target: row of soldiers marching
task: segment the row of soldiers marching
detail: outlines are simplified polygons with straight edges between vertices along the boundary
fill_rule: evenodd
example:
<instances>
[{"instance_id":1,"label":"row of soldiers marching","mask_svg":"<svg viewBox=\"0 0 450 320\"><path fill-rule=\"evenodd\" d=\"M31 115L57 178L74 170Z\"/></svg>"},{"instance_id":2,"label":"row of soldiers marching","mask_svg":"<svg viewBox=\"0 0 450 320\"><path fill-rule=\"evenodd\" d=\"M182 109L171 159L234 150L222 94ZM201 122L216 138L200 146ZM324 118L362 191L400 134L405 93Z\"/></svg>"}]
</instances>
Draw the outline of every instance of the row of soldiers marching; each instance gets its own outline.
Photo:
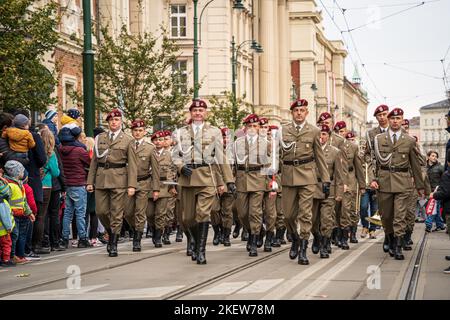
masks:
<instances>
[{"instance_id":1,"label":"row of soldiers marching","mask_svg":"<svg viewBox=\"0 0 450 320\"><path fill-rule=\"evenodd\" d=\"M251 113L243 121L244 128L235 134L226 128L219 129L206 122L207 103L197 98L190 106L190 120L186 126L176 129L171 136L165 131L156 131L151 138L152 143L145 141L146 127L144 121L137 119L131 123L132 137L122 131L122 113L115 108L107 116L109 131L96 136L94 154L89 173L87 191L95 193L97 215L110 236L107 251L111 257L118 256L117 242L124 217L134 230L133 251L141 251L141 241L146 220L154 227L153 242L157 248L161 246L161 236L173 210L177 220L187 237L187 255L198 264L206 264L206 246L210 222L214 231L213 245L231 246L230 238L233 220L236 226L232 237L238 237L240 226L250 256L257 256L260 246L267 252L284 243L284 231L291 242L290 259L298 259L299 264L308 266L307 247L312 232L312 252L326 259L332 252L331 243L347 251L350 243L357 243L356 234L359 218L356 200L369 189L376 190L385 238L383 250L399 260L404 259L402 249L411 249L411 235L414 224L414 211L411 216L411 203L417 200L416 189L423 196L425 184L421 168L422 157L414 140L403 128L403 111L398 108L391 110L385 105L377 106L374 115L380 125L367 133L365 148L361 150L355 142L354 133L348 132L344 121L333 124L332 115L326 112L321 114L316 125L307 122L308 102L302 98L294 102L290 106L292 120L279 127L268 123L268 119ZM172 139L173 147L168 149L165 139Z\"/></svg>"}]
</instances>

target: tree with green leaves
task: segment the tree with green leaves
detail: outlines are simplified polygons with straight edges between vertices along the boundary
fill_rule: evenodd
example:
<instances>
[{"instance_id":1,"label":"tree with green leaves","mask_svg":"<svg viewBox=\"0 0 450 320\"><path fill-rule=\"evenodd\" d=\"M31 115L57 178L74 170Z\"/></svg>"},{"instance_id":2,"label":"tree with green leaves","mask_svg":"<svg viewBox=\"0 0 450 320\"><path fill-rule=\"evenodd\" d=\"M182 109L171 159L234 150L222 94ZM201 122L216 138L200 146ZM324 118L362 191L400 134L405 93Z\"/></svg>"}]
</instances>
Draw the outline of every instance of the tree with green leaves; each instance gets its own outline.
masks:
<instances>
[{"instance_id":1,"label":"tree with green leaves","mask_svg":"<svg viewBox=\"0 0 450 320\"><path fill-rule=\"evenodd\" d=\"M43 54L55 49L58 39L58 34L55 30L58 24L57 3L51 2L43 6L32 6L39 1L29 0L0 0L0 110L11 112L18 108L24 108L34 111L44 112L50 104L56 103L56 98L51 96L57 83L56 76L56 70L50 71L42 64Z\"/></svg>"},{"instance_id":2,"label":"tree with green leaves","mask_svg":"<svg viewBox=\"0 0 450 320\"><path fill-rule=\"evenodd\" d=\"M103 112L107 112L114 108L119 107L122 111L126 119L130 120L140 118L148 124L158 125L164 118L164 126L169 128L180 125L184 118L184 107L192 96L193 90L186 87L186 77L182 70L176 70L174 66L179 56L179 48L173 40L168 37L164 29L160 28L160 34L145 33L131 34L124 25L117 37L112 38L106 26L101 27L102 40L97 50L97 55L95 63L96 88L100 94L96 97L96 107Z\"/></svg>"}]
</instances>

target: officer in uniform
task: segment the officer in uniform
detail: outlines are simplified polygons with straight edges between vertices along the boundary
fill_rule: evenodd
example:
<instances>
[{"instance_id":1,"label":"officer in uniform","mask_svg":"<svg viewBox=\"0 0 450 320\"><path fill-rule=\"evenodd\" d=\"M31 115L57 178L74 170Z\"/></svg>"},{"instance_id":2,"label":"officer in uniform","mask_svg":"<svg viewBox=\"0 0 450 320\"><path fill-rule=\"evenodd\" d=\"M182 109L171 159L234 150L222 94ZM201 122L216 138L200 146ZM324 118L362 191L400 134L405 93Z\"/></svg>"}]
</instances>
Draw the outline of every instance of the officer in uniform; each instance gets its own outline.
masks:
<instances>
[{"instance_id":1,"label":"officer in uniform","mask_svg":"<svg viewBox=\"0 0 450 320\"><path fill-rule=\"evenodd\" d=\"M266 138L259 135L259 117L255 114L249 114L243 121L245 128L245 135L236 139L234 148L235 152L236 186L237 194L236 205L239 219L245 229L249 231L249 239L247 243L247 249L251 257L257 256L257 241L261 230L263 215L262 206L267 180L267 173L265 169L270 165L270 145Z\"/></svg>"},{"instance_id":2,"label":"officer in uniform","mask_svg":"<svg viewBox=\"0 0 450 320\"><path fill-rule=\"evenodd\" d=\"M403 132L401 128L403 121L403 110L399 108L395 108L388 114L389 124L389 130L382 134L376 136L374 142L374 147L377 164L379 170L377 180L372 181L371 187L379 190L379 205L382 212L383 225L389 238L390 247L388 252L398 260L403 260L404 258L402 251L403 241L406 229L406 218L411 190L414 187L411 178L411 170L413 176L415 187L422 196L424 193L424 182L422 174L418 155L415 150L416 146L415 139Z\"/></svg>"},{"instance_id":3,"label":"officer in uniform","mask_svg":"<svg viewBox=\"0 0 450 320\"><path fill-rule=\"evenodd\" d=\"M148 213L148 218L154 225L153 244L154 242L155 247L162 247L161 238L165 227L167 228L167 220L170 200L175 198L176 195L175 184L168 184L168 182L174 183L176 176L176 168L173 164L170 152L166 150L165 146L166 144L166 132L162 131L157 131L151 136L152 142L156 148L154 148L153 155L157 164L158 171L156 177L159 179L155 182L160 192L158 198L148 199L149 208ZM168 239L162 243L169 244L167 241Z\"/></svg>"},{"instance_id":4,"label":"officer in uniform","mask_svg":"<svg viewBox=\"0 0 450 320\"><path fill-rule=\"evenodd\" d=\"M328 258L331 253L331 244L330 239L335 222L334 212L335 206L335 201L342 201L343 193L343 166L340 155L341 151L329 144L329 140L331 133L331 129L326 125L321 125L319 128L321 132L320 142L322 147L331 181L330 195L326 199L323 190L322 181L318 178L319 183L314 194L312 222L312 231L314 238L312 246L312 252L316 255L320 250L320 258Z\"/></svg>"},{"instance_id":5,"label":"officer in uniform","mask_svg":"<svg viewBox=\"0 0 450 320\"><path fill-rule=\"evenodd\" d=\"M373 116L377 118L378 126L366 132L366 145L364 149L364 160L368 168L367 170L369 177L370 182L378 177L378 169L374 149L374 143L375 137L379 134L386 132L389 128L389 122L387 117L389 112L389 107L383 104L378 106L375 110ZM383 248L384 253L389 251L389 238L386 233L386 229L384 227L385 234ZM372 216L378 209L381 216L382 212L378 202L378 191L375 190L376 194L375 195L377 199L377 205L373 208L371 208Z\"/></svg>"},{"instance_id":6,"label":"officer in uniform","mask_svg":"<svg viewBox=\"0 0 450 320\"><path fill-rule=\"evenodd\" d=\"M181 201L183 221L195 242L196 253L191 256L200 264L207 264L205 251L211 212L215 196L224 192L224 185L217 185L215 176L219 166L224 182L232 193L236 191L232 173L223 151L222 135L220 129L205 122L207 105L203 100L195 99L189 108L192 124L177 129L174 135L177 142L172 154L173 159L177 166L180 174L179 181L181 188Z\"/></svg>"},{"instance_id":7,"label":"officer in uniform","mask_svg":"<svg viewBox=\"0 0 450 320\"><path fill-rule=\"evenodd\" d=\"M154 152L155 146L143 140L146 134L145 123L142 119L137 119L132 121L131 128L134 141L132 149L137 160L137 187L134 196L127 199L125 207L125 219L133 229L133 251L137 252L141 251L141 241L146 219L148 203L148 198L152 196L154 200L158 199L159 193L159 167Z\"/></svg>"},{"instance_id":8,"label":"officer in uniform","mask_svg":"<svg viewBox=\"0 0 450 320\"><path fill-rule=\"evenodd\" d=\"M107 116L106 121L108 122L109 132L101 133L95 138L94 153L90 166L87 183L87 192L93 192L95 187L96 214L108 233L109 237L109 242L107 249L110 257L115 257L118 255L117 248L117 243L123 222L124 212L124 208L127 192L130 197L134 195L137 185L137 162L136 155L133 149L134 139L121 130L122 122L122 115L121 111L117 109L113 109Z\"/></svg>"},{"instance_id":9,"label":"officer in uniform","mask_svg":"<svg viewBox=\"0 0 450 320\"><path fill-rule=\"evenodd\" d=\"M168 208L166 218L166 224L163 235L163 244L170 244L170 236L173 230L177 229L176 238L176 242L182 242L182 234L181 229L177 226L176 219L175 211L176 201L176 197L170 197L168 201ZM172 132L169 130L164 130L165 144L165 149L168 153L172 152L173 143L172 136Z\"/></svg>"},{"instance_id":10,"label":"officer in uniform","mask_svg":"<svg viewBox=\"0 0 450 320\"><path fill-rule=\"evenodd\" d=\"M292 260L298 256L298 263L304 265L309 264L306 253L312 225L312 215L313 197L318 183L317 168L322 181L325 198L329 197L330 191L330 178L326 163L324 154L320 142L320 130L307 122L306 118L308 114L308 102L303 98L292 103L290 108L292 117L292 122L282 126L280 137L280 141L282 150L282 170L281 177L283 190L282 191L282 201L283 211L285 215L285 221L288 231L292 236L292 245L289 255Z\"/></svg>"}]
</instances>

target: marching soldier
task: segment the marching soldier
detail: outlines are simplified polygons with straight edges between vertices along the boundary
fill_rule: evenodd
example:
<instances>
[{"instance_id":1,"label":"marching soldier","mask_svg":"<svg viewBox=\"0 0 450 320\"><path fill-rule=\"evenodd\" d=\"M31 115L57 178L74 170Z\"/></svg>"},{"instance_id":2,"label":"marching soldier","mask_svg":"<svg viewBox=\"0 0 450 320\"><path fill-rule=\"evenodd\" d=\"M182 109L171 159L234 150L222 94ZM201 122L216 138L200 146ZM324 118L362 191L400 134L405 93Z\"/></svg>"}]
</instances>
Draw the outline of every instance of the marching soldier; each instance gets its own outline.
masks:
<instances>
[{"instance_id":1,"label":"marching soldier","mask_svg":"<svg viewBox=\"0 0 450 320\"><path fill-rule=\"evenodd\" d=\"M373 116L377 118L378 126L366 132L366 145L364 149L364 160L368 168L367 170L368 172L370 182L378 177L378 170L376 158L374 150L374 145L375 137L379 134L383 133L387 131L389 127L389 122L387 117L389 112L389 107L383 104L378 106L375 110ZM387 253L389 250L389 238L386 233L386 229L383 227L385 234L383 246L383 251ZM377 209L381 209L378 203L378 192L376 189L377 201ZM381 216L383 211L379 210Z\"/></svg>"},{"instance_id":2,"label":"marching soldier","mask_svg":"<svg viewBox=\"0 0 450 320\"><path fill-rule=\"evenodd\" d=\"M137 160L137 186L136 191L133 197L129 197L126 201L125 212L125 219L133 229L133 252L137 252L141 251L141 241L146 219L148 202L148 198L152 196L155 202L159 195L159 169L157 161L154 154L155 146L143 140L146 134L145 124L143 120L137 119L132 122L131 129L134 140L132 149Z\"/></svg>"},{"instance_id":3,"label":"marching soldier","mask_svg":"<svg viewBox=\"0 0 450 320\"><path fill-rule=\"evenodd\" d=\"M165 228L167 228L167 221L169 206L169 201L176 196L175 184L166 184L169 182L174 182L176 177L176 169L172 162L171 153L165 149L166 141L166 132L162 131L156 131L151 138L156 148L154 148L153 156L157 164L158 173L154 175L155 183L160 191L158 198L148 199L148 218L154 225L153 242L156 247L162 247L162 243L161 238ZM163 244L171 244L166 241Z\"/></svg>"},{"instance_id":4,"label":"marching soldier","mask_svg":"<svg viewBox=\"0 0 450 320\"><path fill-rule=\"evenodd\" d=\"M166 220L162 238L163 244L171 244L170 240L170 236L173 230L171 226L174 226L175 219L175 215L176 197L171 196L168 200L168 207L166 211L165 220ZM164 148L166 152L170 155L172 151L172 147L173 143L171 130L163 131L164 137ZM176 242L182 242L182 234L178 227L176 237ZM171 193L175 191L174 187L171 188ZM174 164L172 168L176 168Z\"/></svg>"},{"instance_id":5,"label":"marching soldier","mask_svg":"<svg viewBox=\"0 0 450 320\"><path fill-rule=\"evenodd\" d=\"M320 130L307 122L306 118L308 114L308 103L305 99L300 99L291 104L291 108L292 122L282 127L280 141L282 149L282 170L281 177L283 190L282 191L282 205L285 216L285 220L288 231L292 236L292 245L289 255L291 259L295 259L298 255L298 263L304 265L309 264L306 253L312 225L312 214L313 198L318 180L316 169L317 168L322 181L325 198L329 197L330 189L330 177L328 172L324 155L320 142ZM298 223L300 223L300 234L298 231Z\"/></svg>"},{"instance_id":6,"label":"marching soldier","mask_svg":"<svg viewBox=\"0 0 450 320\"><path fill-rule=\"evenodd\" d=\"M424 182L420 166L419 158L415 150L416 146L415 139L400 130L403 122L403 110L399 108L395 108L388 114L389 124L389 130L376 136L374 142L374 147L377 164L379 170L377 179L371 182L371 187L378 190L379 204L382 214L383 226L388 237L390 246L389 251L390 255L395 257L396 260L403 260L404 256L402 252L403 240L406 229L406 218L411 190L414 186L411 177L410 167L414 179L415 187L422 196L424 193Z\"/></svg>"},{"instance_id":7,"label":"marching soldier","mask_svg":"<svg viewBox=\"0 0 450 320\"><path fill-rule=\"evenodd\" d=\"M334 212L335 206L335 201L342 201L343 193L343 166L340 155L341 151L329 144L329 140L331 133L331 129L326 125L320 125L321 134L320 141L324 154L331 181L330 193L327 199L323 191L322 183L320 177L314 196L312 222L312 231L314 238L312 246L312 251L315 255L320 251L320 258L328 258L331 253L331 244L330 239L335 222Z\"/></svg>"},{"instance_id":8,"label":"marching soldier","mask_svg":"<svg viewBox=\"0 0 450 320\"><path fill-rule=\"evenodd\" d=\"M251 257L257 256L257 241L261 231L263 215L262 206L267 180L267 173L265 170L270 162L270 155L269 157L270 147L266 138L259 135L259 117L255 114L249 114L243 121L245 128L245 136L236 139L235 144L235 149L236 188L237 194L236 205L240 222L249 233L249 239L247 243L247 250Z\"/></svg>"},{"instance_id":9,"label":"marching soldier","mask_svg":"<svg viewBox=\"0 0 450 320\"><path fill-rule=\"evenodd\" d=\"M203 100L195 99L189 108L192 124L176 130L174 134L176 141L176 146L173 150L173 158L178 168L180 174L179 181L181 188L181 201L183 221L195 242L196 253L191 256L200 264L207 264L205 251L211 212L215 197L219 194L224 192L224 185L217 185L215 176L219 166L224 182L231 192L235 192L235 186L230 168L223 153L223 144L221 130L205 122L207 105Z\"/></svg>"},{"instance_id":10,"label":"marching soldier","mask_svg":"<svg viewBox=\"0 0 450 320\"><path fill-rule=\"evenodd\" d=\"M134 195L137 185L137 160L133 148L134 139L121 130L122 122L122 115L121 111L117 109L113 109L107 116L107 120L109 128L109 132L102 133L96 137L95 142L93 158L91 162L87 183L87 192L93 192L95 188L96 213L109 235L109 242L107 249L110 257L115 257L118 255L117 248L117 243L121 229L124 215L124 207L127 192L130 197Z\"/></svg>"}]
</instances>

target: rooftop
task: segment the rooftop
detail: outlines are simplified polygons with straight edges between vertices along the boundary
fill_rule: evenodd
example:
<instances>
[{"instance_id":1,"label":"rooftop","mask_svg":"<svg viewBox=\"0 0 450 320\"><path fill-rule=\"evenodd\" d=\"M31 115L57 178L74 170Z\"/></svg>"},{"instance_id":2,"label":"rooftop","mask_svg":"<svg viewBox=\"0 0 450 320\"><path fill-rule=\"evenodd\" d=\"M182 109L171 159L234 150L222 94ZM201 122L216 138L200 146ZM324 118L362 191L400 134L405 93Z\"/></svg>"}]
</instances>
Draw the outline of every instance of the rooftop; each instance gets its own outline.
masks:
<instances>
[{"instance_id":1,"label":"rooftop","mask_svg":"<svg viewBox=\"0 0 450 320\"><path fill-rule=\"evenodd\" d=\"M444 99L444 100L427 105L424 106L420 108L420 111L434 110L443 109L447 110L450 109L450 99Z\"/></svg>"}]
</instances>

